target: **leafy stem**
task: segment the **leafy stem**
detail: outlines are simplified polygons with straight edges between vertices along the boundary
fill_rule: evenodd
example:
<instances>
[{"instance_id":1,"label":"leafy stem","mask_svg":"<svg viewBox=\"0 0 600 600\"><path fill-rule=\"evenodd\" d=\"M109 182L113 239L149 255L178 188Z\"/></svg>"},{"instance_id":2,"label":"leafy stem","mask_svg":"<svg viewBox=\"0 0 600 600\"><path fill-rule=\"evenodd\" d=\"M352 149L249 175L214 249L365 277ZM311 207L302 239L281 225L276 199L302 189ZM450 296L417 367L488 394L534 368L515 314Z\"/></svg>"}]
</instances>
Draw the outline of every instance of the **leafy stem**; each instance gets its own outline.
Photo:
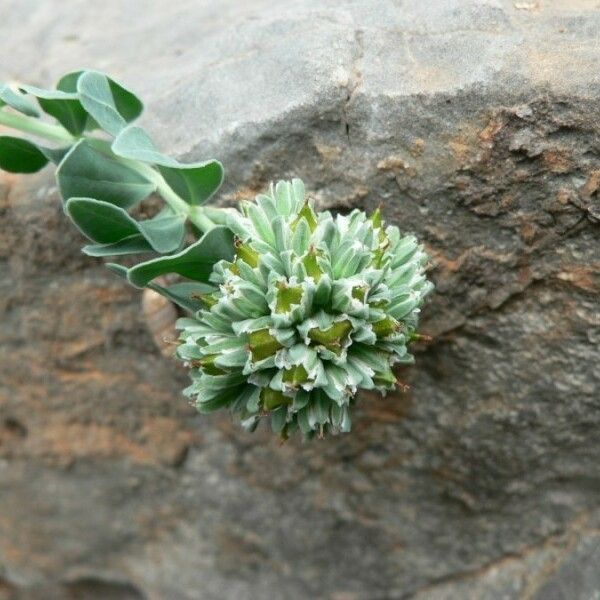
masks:
<instances>
[{"instance_id":1,"label":"leafy stem","mask_svg":"<svg viewBox=\"0 0 600 600\"><path fill-rule=\"evenodd\" d=\"M15 173L35 173L51 162L56 165L56 179L62 197L65 214L90 242L81 249L85 254L95 257L122 257L128 255L143 255L142 261L128 268L115 263L106 263L110 270L137 287L150 287L187 310L194 311L201 307L193 295L205 293L209 289L208 280L214 264L220 260L231 260L235 252L233 234L229 228L229 210L205 205L222 185L224 167L215 159L191 163L183 163L160 152L146 132L134 123L143 111L143 103L133 93L111 78L96 71L87 70L67 73L56 83L54 90L27 85L0 85L0 125L22 132L25 136L0 135L0 169ZM132 215L130 210L155 192L166 204L151 219ZM163 287L152 281L159 276L172 273L189 280ZM186 225L188 221L194 225L193 234L203 233L199 240L186 247L189 231ZM42 119L43 113L57 122L50 123Z\"/></svg>"},{"instance_id":2,"label":"leafy stem","mask_svg":"<svg viewBox=\"0 0 600 600\"><path fill-rule=\"evenodd\" d=\"M156 191L173 210L176 214L183 215L202 231L206 232L215 226L215 222L207 215L207 211L203 207L190 205L181 198L166 182L163 176L155 168L142 162L118 157L114 157L120 162L126 165L144 177L156 186ZM111 146L109 142L100 138L92 136L74 136L61 126L49 124L38 119L19 114L15 114L0 110L0 124L11 128L52 142L72 144L81 139L87 140L89 144L103 151L111 152ZM221 209L213 208L211 212L218 211Z\"/></svg>"}]
</instances>

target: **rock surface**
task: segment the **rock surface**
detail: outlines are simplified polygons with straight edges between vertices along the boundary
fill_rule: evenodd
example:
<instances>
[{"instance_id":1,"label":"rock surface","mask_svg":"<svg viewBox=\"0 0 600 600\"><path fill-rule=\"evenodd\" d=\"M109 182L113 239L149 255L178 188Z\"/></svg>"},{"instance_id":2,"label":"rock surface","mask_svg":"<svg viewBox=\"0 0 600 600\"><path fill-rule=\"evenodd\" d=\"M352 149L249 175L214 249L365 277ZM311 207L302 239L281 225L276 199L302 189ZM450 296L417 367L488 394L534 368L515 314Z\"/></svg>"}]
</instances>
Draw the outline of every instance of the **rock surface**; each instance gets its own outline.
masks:
<instances>
[{"instance_id":1,"label":"rock surface","mask_svg":"<svg viewBox=\"0 0 600 600\"><path fill-rule=\"evenodd\" d=\"M110 72L148 100L145 121L163 149L189 159L220 157L229 172L220 200L230 204L254 194L274 178L301 176L322 206L340 210L383 204L387 218L420 235L430 249L437 291L424 311L423 330L435 339L418 350L417 366L401 374L412 389L393 398L364 397L351 435L306 445L293 441L280 447L267 431L246 435L223 415L199 418L179 394L188 377L156 349L140 313L140 295L122 285L97 262L81 256L79 235L64 221L50 171L28 178L2 176L0 192L0 598L328 599L333 600L549 599L590 600L600 594L600 234L600 14L596 0L549 1L442 0L418 2L348 0L277 3L267 0L116 2L5 0L0 7L0 33L7 53L0 66L0 80L15 78L46 86L67 70L87 65Z\"/></svg>"}]
</instances>

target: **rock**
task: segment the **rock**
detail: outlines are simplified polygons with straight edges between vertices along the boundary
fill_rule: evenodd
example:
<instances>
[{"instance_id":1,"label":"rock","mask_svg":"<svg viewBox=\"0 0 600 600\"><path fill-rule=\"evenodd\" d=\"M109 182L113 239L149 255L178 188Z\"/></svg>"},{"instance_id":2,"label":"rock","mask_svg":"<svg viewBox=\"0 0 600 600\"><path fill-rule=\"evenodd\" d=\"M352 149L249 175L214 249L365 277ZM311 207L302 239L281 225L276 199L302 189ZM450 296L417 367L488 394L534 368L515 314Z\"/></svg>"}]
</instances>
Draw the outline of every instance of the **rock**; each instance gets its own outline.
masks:
<instances>
[{"instance_id":1,"label":"rock","mask_svg":"<svg viewBox=\"0 0 600 600\"><path fill-rule=\"evenodd\" d=\"M46 86L67 70L87 65L112 73L147 99L145 123L163 149L185 159L221 158L228 171L220 202L231 205L254 194L275 178L301 176L321 206L339 210L383 204L387 218L422 237L431 253L437 291L424 311L423 330L435 339L418 349L417 365L401 374L411 391L383 399L365 395L355 418L353 434L306 445L294 440L280 447L267 431L246 435L224 415L199 418L180 395L188 377L156 349L140 313L140 297L96 262L81 255L79 234L65 222L50 172L29 178L3 176L0 185L0 509L0 597L305 598L355 599L446 598L591 598L598 588L598 496L600 489L600 336L598 235L600 151L600 48L597 42L600 14L584 0L565 3L441 0L433 3L359 2L188 2L71 2L61 7L39 0L5 1L0 28L10 58L0 65L0 75Z\"/></svg>"}]
</instances>

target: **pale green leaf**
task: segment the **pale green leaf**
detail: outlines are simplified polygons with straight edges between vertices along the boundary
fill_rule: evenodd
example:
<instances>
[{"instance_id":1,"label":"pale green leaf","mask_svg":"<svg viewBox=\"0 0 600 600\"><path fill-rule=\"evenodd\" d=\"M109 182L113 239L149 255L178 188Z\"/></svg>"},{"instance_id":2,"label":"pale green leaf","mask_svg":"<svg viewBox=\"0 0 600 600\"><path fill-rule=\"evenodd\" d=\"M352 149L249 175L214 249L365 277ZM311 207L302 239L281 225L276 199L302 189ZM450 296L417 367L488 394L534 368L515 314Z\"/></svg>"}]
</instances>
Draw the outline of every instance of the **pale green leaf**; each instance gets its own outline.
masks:
<instances>
[{"instance_id":1,"label":"pale green leaf","mask_svg":"<svg viewBox=\"0 0 600 600\"><path fill-rule=\"evenodd\" d=\"M75 197L69 199L65 205L65 211L82 233L94 241L103 244L107 244L117 242L125 238L139 233L135 222L124 209L109 203L89 198L81 198Z\"/></svg>"},{"instance_id":2,"label":"pale green leaf","mask_svg":"<svg viewBox=\"0 0 600 600\"><path fill-rule=\"evenodd\" d=\"M207 201L219 188L223 179L223 167L219 161L213 160L196 163L184 164L170 157L163 155L154 145L147 133L142 129L136 126L129 126L121 131L111 146L115 154L124 158L146 162L157 165L161 173L168 184L180 197L190 204L201 204Z\"/></svg>"},{"instance_id":3,"label":"pale green leaf","mask_svg":"<svg viewBox=\"0 0 600 600\"><path fill-rule=\"evenodd\" d=\"M141 234L136 234L125 238L114 243L106 244L99 244L87 245L82 248L82 252L87 255L94 257L115 256L144 253L153 251L153 249L147 241Z\"/></svg>"},{"instance_id":4,"label":"pale green leaf","mask_svg":"<svg viewBox=\"0 0 600 600\"><path fill-rule=\"evenodd\" d=\"M28 116L35 117L39 117L40 114L36 107L22 94L14 90L11 86L5 84L0 86L0 108L5 105L7 105L16 110Z\"/></svg>"},{"instance_id":5,"label":"pale green leaf","mask_svg":"<svg viewBox=\"0 0 600 600\"><path fill-rule=\"evenodd\" d=\"M37 98L38 102L45 113L55 118L67 131L76 136L81 134L85 127L88 116L80 102L77 93L71 93L60 90L46 90L34 86L22 85L21 89Z\"/></svg>"},{"instance_id":6,"label":"pale green leaf","mask_svg":"<svg viewBox=\"0 0 600 600\"><path fill-rule=\"evenodd\" d=\"M157 252L162 253L168 253L177 250L182 244L185 233L185 216L172 214L167 216L158 216L152 219L139 222L137 224L139 230Z\"/></svg>"},{"instance_id":7,"label":"pale green leaf","mask_svg":"<svg viewBox=\"0 0 600 600\"><path fill-rule=\"evenodd\" d=\"M233 242L233 234L227 227L219 226L210 230L198 241L181 252L172 256L159 258L142 263L131 268L128 273L128 280L137 287L143 287L156 277L169 273L177 273L192 280L207 282L212 271L213 265L221 259L232 260L235 253Z\"/></svg>"},{"instance_id":8,"label":"pale green leaf","mask_svg":"<svg viewBox=\"0 0 600 600\"><path fill-rule=\"evenodd\" d=\"M85 71L77 78L76 83L80 101L87 113L107 132L115 137L131 121L138 117L143 109L143 104L134 94L103 74L93 71Z\"/></svg>"},{"instance_id":9,"label":"pale green leaf","mask_svg":"<svg viewBox=\"0 0 600 600\"><path fill-rule=\"evenodd\" d=\"M122 208L110 203L88 198L71 198L66 202L65 211L70 217L83 234L99 244L113 244L131 236L141 234L154 250L160 253L172 252L180 247L185 233L184 227L185 217L181 215L160 215L156 218L140 222L136 221ZM88 252L105 252L111 249L88 248ZM143 245L138 243L141 252L146 250ZM136 248L135 240L131 240L132 244L131 249Z\"/></svg>"},{"instance_id":10,"label":"pale green leaf","mask_svg":"<svg viewBox=\"0 0 600 600\"><path fill-rule=\"evenodd\" d=\"M105 265L108 269L110 271L123 279L127 279L127 273L128 269L122 265L115 263L106 263Z\"/></svg>"},{"instance_id":11,"label":"pale green leaf","mask_svg":"<svg viewBox=\"0 0 600 600\"><path fill-rule=\"evenodd\" d=\"M57 179L63 198L67 200L72 197L86 197L108 202L126 208L130 207L146 197L155 190L155 185L128 166L94 148L86 140L81 140L73 147L65 157L57 170Z\"/></svg>"}]
</instances>

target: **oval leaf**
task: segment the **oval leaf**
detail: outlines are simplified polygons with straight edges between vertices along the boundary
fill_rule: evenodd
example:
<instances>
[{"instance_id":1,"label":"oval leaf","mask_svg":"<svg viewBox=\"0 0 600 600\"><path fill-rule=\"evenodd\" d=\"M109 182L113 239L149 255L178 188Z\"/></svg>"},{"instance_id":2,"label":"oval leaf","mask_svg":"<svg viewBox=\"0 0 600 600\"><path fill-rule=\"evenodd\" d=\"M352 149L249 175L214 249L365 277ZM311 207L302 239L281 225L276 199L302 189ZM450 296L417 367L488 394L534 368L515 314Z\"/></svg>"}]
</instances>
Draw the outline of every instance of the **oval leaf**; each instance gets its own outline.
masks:
<instances>
[{"instance_id":1,"label":"oval leaf","mask_svg":"<svg viewBox=\"0 0 600 600\"><path fill-rule=\"evenodd\" d=\"M86 71L77 78L76 84L81 104L91 117L107 132L115 136L131 121L138 117L143 109L143 104L134 94L103 74L93 71Z\"/></svg>"},{"instance_id":2,"label":"oval leaf","mask_svg":"<svg viewBox=\"0 0 600 600\"><path fill-rule=\"evenodd\" d=\"M135 222L124 209L109 203L89 198L70 198L65 205L65 211L80 231L89 238L96 242L103 244L115 243L125 238L139 233Z\"/></svg>"},{"instance_id":3,"label":"oval leaf","mask_svg":"<svg viewBox=\"0 0 600 600\"><path fill-rule=\"evenodd\" d=\"M153 249L160 253L168 253L177 250L182 244L185 233L185 215L172 215L165 216L158 216L152 219L136 223L138 228L148 242L152 245Z\"/></svg>"},{"instance_id":4,"label":"oval leaf","mask_svg":"<svg viewBox=\"0 0 600 600\"><path fill-rule=\"evenodd\" d=\"M87 245L82 248L82 252L89 256L95 257L114 256L136 254L147 252L152 252L152 248L145 238L140 233L123 239L117 242L109 244L105 244Z\"/></svg>"},{"instance_id":5,"label":"oval leaf","mask_svg":"<svg viewBox=\"0 0 600 600\"><path fill-rule=\"evenodd\" d=\"M60 78L56 85L56 89L64 92L77 94L77 81L84 71L80 70L76 71L67 73Z\"/></svg>"},{"instance_id":6,"label":"oval leaf","mask_svg":"<svg viewBox=\"0 0 600 600\"><path fill-rule=\"evenodd\" d=\"M152 249L160 253L172 252L181 246L185 232L185 219L184 215L162 214L153 219L139 222L134 219L123 209L110 203L88 198L70 198L65 205L65 211L82 233L102 246L89 246L84 249L84 253L96 255L125 254L145 251ZM141 237L147 244L142 243Z\"/></svg>"},{"instance_id":7,"label":"oval leaf","mask_svg":"<svg viewBox=\"0 0 600 600\"><path fill-rule=\"evenodd\" d=\"M87 113L81 104L77 93L71 93L59 90L47 90L31 86L21 86L21 89L34 96L38 99L38 102L45 113L55 118L67 131L76 136L81 134L85 127L88 117Z\"/></svg>"},{"instance_id":8,"label":"oval leaf","mask_svg":"<svg viewBox=\"0 0 600 600\"><path fill-rule=\"evenodd\" d=\"M130 207L146 197L155 190L155 185L134 170L90 146L85 140L80 140L65 157L57 170L57 179L63 198L67 200L72 197L89 197L108 202L126 208Z\"/></svg>"},{"instance_id":9,"label":"oval leaf","mask_svg":"<svg viewBox=\"0 0 600 600\"><path fill-rule=\"evenodd\" d=\"M146 162L157 165L167 184L182 198L188 203L196 205L206 202L218 189L221 185L223 180L223 167L219 161L213 160L196 163L184 164L170 157L164 155L157 150L147 133L138 126L129 126L121 131L112 145L112 150L115 154L124 158Z\"/></svg>"},{"instance_id":10,"label":"oval leaf","mask_svg":"<svg viewBox=\"0 0 600 600\"><path fill-rule=\"evenodd\" d=\"M128 272L128 280L137 287L144 287L152 280L161 275L169 273L177 273L187 278L197 281L208 282L214 264L220 260L232 260L235 253L233 242L233 234L227 227L219 226L210 230L197 242L176 255L158 258L132 267Z\"/></svg>"},{"instance_id":11,"label":"oval leaf","mask_svg":"<svg viewBox=\"0 0 600 600\"><path fill-rule=\"evenodd\" d=\"M140 127L131 125L121 131L112 144L111 149L117 155L125 158L142 161L150 163L174 166L178 164L177 161L160 153L155 146L148 134Z\"/></svg>"},{"instance_id":12,"label":"oval leaf","mask_svg":"<svg viewBox=\"0 0 600 600\"><path fill-rule=\"evenodd\" d=\"M42 151L34 144L26 140L9 136L0 136L0 168L6 171L14 173L33 173L39 171L48 163L48 159Z\"/></svg>"},{"instance_id":13,"label":"oval leaf","mask_svg":"<svg viewBox=\"0 0 600 600\"><path fill-rule=\"evenodd\" d=\"M68 73L62 76L56 85L57 89L65 92L78 94L77 89L77 82L79 78L84 72L80 70ZM86 119L85 130L91 130L99 128L99 126L96 122L90 115L86 113L87 118Z\"/></svg>"},{"instance_id":14,"label":"oval leaf","mask_svg":"<svg viewBox=\"0 0 600 600\"><path fill-rule=\"evenodd\" d=\"M5 84L6 85L0 85L0 107L7 105L16 110L28 116L35 117L39 117L40 113L30 101L20 93L12 89L9 85Z\"/></svg>"},{"instance_id":15,"label":"oval leaf","mask_svg":"<svg viewBox=\"0 0 600 600\"><path fill-rule=\"evenodd\" d=\"M218 190L222 183L223 179L223 168L220 162L216 160L209 160L209 161L176 167L172 167L158 166L159 170L167 183L180 197L190 204L197 205L204 203Z\"/></svg>"}]
</instances>

